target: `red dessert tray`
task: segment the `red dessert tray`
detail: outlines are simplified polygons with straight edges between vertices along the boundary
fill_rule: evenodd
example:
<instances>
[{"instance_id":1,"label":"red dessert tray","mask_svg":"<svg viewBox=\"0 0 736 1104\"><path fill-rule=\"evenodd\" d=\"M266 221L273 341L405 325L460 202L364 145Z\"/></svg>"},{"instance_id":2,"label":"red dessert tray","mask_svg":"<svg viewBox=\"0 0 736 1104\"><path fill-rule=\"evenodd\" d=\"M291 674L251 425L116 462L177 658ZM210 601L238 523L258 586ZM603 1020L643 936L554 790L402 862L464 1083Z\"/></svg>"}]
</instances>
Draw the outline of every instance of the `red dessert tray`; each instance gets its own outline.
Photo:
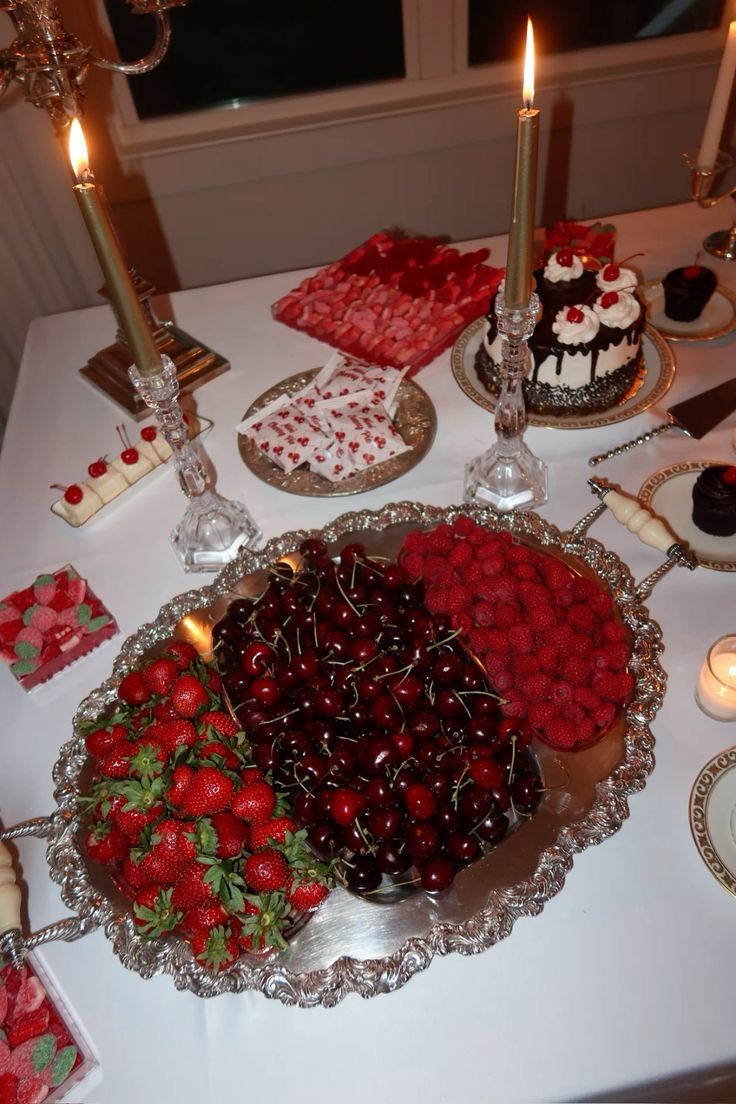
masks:
<instances>
[{"instance_id":1,"label":"red dessert tray","mask_svg":"<svg viewBox=\"0 0 736 1104\"><path fill-rule=\"evenodd\" d=\"M504 273L483 263L491 251L483 249L463 254L435 238L410 238L395 232L380 232L342 258L311 276L273 305L273 317L296 329L302 330L362 361L401 368L409 366L412 372L430 362L454 341L468 324L483 314Z\"/></svg>"}]
</instances>

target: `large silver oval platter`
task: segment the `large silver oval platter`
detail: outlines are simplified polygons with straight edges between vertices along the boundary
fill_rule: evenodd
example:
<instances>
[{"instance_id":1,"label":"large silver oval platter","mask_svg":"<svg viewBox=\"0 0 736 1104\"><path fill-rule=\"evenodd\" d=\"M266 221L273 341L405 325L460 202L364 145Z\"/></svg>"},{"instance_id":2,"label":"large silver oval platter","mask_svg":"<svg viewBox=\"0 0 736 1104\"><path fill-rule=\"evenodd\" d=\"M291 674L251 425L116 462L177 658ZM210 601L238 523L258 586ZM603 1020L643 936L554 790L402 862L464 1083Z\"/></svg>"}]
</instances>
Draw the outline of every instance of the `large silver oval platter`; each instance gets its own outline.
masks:
<instances>
[{"instance_id":1,"label":"large silver oval platter","mask_svg":"<svg viewBox=\"0 0 736 1104\"><path fill-rule=\"evenodd\" d=\"M435 953L479 953L509 934L517 917L536 914L562 887L576 853L618 831L628 814L628 796L641 789L653 767L653 740L649 726L663 700L666 678L659 662L662 632L634 594L634 582L626 565L595 540L571 538L534 514L499 515L476 505L442 509L405 501L380 510L345 513L319 532L288 532L257 552L244 552L208 586L182 595L163 607L157 617L128 638L114 664L111 678L86 698L74 717L74 738L64 745L54 771L56 805L47 855L51 876L60 886L64 903L89 922L103 927L123 965L147 977L163 972L171 975L176 986L204 996L254 989L288 1004L332 1006L352 991L366 997L393 991L429 965ZM80 729L82 722L99 715L113 702L121 676L173 635L190 640L202 653L208 651L212 628L234 594L258 594L266 567L280 557L298 564L298 546L306 536L320 536L334 553L356 538L374 555L395 556L407 532L451 520L463 512L489 527L509 529L520 540L559 556L579 572L597 577L610 591L632 640L634 693L617 727L591 748L576 752L557 752L538 742L534 747L545 781L545 793L536 813L492 851L459 874L450 888L437 896L419 891L403 899L376 903L337 888L307 924L294 934L289 950L263 958L246 955L216 977L196 963L187 941L176 936L146 942L137 935L127 901L104 870L87 860L81 845L82 827L76 796L87 788L90 767Z\"/></svg>"}]
</instances>

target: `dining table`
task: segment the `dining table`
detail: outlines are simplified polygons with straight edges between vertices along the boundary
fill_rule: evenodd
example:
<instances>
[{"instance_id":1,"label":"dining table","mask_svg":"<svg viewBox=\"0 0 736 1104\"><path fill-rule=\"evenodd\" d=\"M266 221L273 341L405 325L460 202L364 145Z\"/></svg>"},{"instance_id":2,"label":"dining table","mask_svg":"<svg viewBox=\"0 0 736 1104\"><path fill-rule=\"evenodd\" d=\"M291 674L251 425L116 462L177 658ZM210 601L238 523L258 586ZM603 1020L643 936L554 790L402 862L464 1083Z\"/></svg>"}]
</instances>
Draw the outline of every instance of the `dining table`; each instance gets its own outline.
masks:
<instances>
[{"instance_id":1,"label":"dining table","mask_svg":"<svg viewBox=\"0 0 736 1104\"><path fill-rule=\"evenodd\" d=\"M121 1104L136 1100L219 1104L226 1100L305 1100L333 1104L420 1099L428 1104L463 1101L736 1100L736 1031L734 1027L736 901L705 865L694 843L688 813L692 785L706 762L736 743L736 723L713 720L697 706L693 692L710 643L736 628L736 573L700 568L670 571L645 602L662 631L667 690L653 726L656 763L618 831L578 855L561 891L484 953L439 955L404 985L367 1001L352 993L334 1007L291 1008L254 990L206 999L177 990L169 976L142 977L123 967L101 929L75 942L50 942L36 952L90 1038L101 1067L84 1103ZM130 418L78 370L111 336L114 322L108 305L37 318L30 325L0 457L0 596L27 585L40 573L71 563L108 607L119 625L119 635L30 693L0 667L0 820L5 828L54 809L52 770L80 702L109 676L122 642L176 595L208 583L212 576L185 574L168 541L185 502L173 472L152 480L93 523L74 530L51 512L51 486L79 479L90 460L115 450L117 424L137 432ZM444 507L462 501L465 464L493 442L493 416L461 391L451 369L449 348L414 376L437 410L437 436L424 459L394 481L349 498L291 495L257 478L241 459L236 428L252 401L283 378L325 364L330 347L273 319L271 306L314 270L304 269L186 290L158 299L157 310L228 358L232 368L193 392L198 412L214 423L203 444L221 493L246 503L266 540L286 531L319 529L346 510L371 510L405 499ZM549 497L538 514L565 530L592 508L588 459L663 422L669 405L734 376L736 331L714 340L671 344L676 369L670 392L628 420L579 429L531 426L525 440L549 469ZM617 257L641 254L634 262L648 281L693 261L705 235L724 226L729 211L687 203L614 215ZM671 431L601 464L595 472L633 495L653 472L681 461L736 463L733 413L701 440ZM42 840L17 840L26 930L36 930L66 915L57 886L49 879ZM659 566L661 554L641 543L606 512L590 532L642 578ZM459 244L460 250L490 247L490 265L505 264L506 237L498 236ZM724 289L736 290L736 265L703 255Z\"/></svg>"}]
</instances>

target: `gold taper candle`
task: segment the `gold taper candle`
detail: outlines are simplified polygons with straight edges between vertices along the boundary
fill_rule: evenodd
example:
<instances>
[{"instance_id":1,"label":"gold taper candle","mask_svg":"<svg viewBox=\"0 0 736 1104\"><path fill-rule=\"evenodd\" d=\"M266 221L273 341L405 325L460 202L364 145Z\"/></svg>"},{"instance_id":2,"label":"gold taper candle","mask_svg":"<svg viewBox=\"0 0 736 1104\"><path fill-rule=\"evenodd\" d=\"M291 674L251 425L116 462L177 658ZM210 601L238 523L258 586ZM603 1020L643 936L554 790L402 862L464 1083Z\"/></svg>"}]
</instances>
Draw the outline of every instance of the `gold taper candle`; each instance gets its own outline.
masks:
<instances>
[{"instance_id":1,"label":"gold taper candle","mask_svg":"<svg viewBox=\"0 0 736 1104\"><path fill-rule=\"evenodd\" d=\"M69 154L77 182L73 189L103 273L109 297L135 363L141 376L147 376L159 373L161 369L161 356L156 346L118 241L107 209L90 171L86 144L80 123L76 118L70 127Z\"/></svg>"},{"instance_id":2,"label":"gold taper candle","mask_svg":"<svg viewBox=\"0 0 736 1104\"><path fill-rule=\"evenodd\" d=\"M534 44L532 23L528 18L523 87L524 107L518 112L515 168L505 287L506 306L512 309L521 309L528 303L532 289L532 264L539 130L539 111L533 108L534 88Z\"/></svg>"}]
</instances>

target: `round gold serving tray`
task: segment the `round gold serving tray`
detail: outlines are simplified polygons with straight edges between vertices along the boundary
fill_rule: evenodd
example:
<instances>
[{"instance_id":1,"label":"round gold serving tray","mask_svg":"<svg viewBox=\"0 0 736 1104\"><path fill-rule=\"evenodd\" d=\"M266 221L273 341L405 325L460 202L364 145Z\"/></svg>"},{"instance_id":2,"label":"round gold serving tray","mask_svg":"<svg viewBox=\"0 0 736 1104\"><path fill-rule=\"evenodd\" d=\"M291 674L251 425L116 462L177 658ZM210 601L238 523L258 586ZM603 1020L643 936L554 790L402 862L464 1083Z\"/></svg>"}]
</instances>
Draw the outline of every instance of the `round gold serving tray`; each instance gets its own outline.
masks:
<instances>
[{"instance_id":1,"label":"round gold serving tray","mask_svg":"<svg viewBox=\"0 0 736 1104\"><path fill-rule=\"evenodd\" d=\"M436 435L437 419L433 403L424 390L412 381L406 379L401 382L396 397L397 407L393 422L410 449L337 483L333 483L304 465L287 474L269 458L244 434L238 434L238 448L244 463L263 482L295 495L319 497L342 497L357 494L380 487L402 476L414 468L428 452ZM248 418L282 395L293 395L307 385L320 369L313 369L284 379L260 395L249 407L243 417Z\"/></svg>"},{"instance_id":2,"label":"round gold serving tray","mask_svg":"<svg viewBox=\"0 0 736 1104\"><path fill-rule=\"evenodd\" d=\"M672 385L676 368L674 354L668 343L652 325L647 323L643 338L643 364L628 391L616 405L608 410L589 414L579 413L560 415L527 413L527 423L532 426L560 429L584 429L599 428L637 416L662 399ZM480 318L467 327L456 341L451 354L451 362L453 374L462 391L474 402L490 412L495 412L496 396L487 391L478 376L475 366L475 357L482 341L484 318Z\"/></svg>"},{"instance_id":3,"label":"round gold serving tray","mask_svg":"<svg viewBox=\"0 0 736 1104\"><path fill-rule=\"evenodd\" d=\"M647 478L638 492L639 501L667 521L671 529L696 557L699 566L712 570L730 572L736 571L736 536L721 537L708 534L698 528L692 520L692 488L699 475L705 468L718 464L729 464L730 460L698 460L675 463L657 471Z\"/></svg>"},{"instance_id":4,"label":"round gold serving tray","mask_svg":"<svg viewBox=\"0 0 736 1104\"><path fill-rule=\"evenodd\" d=\"M702 859L715 878L730 893L736 897L736 747L732 747L716 755L701 771L692 788L689 805L689 818L694 841Z\"/></svg>"}]
</instances>

